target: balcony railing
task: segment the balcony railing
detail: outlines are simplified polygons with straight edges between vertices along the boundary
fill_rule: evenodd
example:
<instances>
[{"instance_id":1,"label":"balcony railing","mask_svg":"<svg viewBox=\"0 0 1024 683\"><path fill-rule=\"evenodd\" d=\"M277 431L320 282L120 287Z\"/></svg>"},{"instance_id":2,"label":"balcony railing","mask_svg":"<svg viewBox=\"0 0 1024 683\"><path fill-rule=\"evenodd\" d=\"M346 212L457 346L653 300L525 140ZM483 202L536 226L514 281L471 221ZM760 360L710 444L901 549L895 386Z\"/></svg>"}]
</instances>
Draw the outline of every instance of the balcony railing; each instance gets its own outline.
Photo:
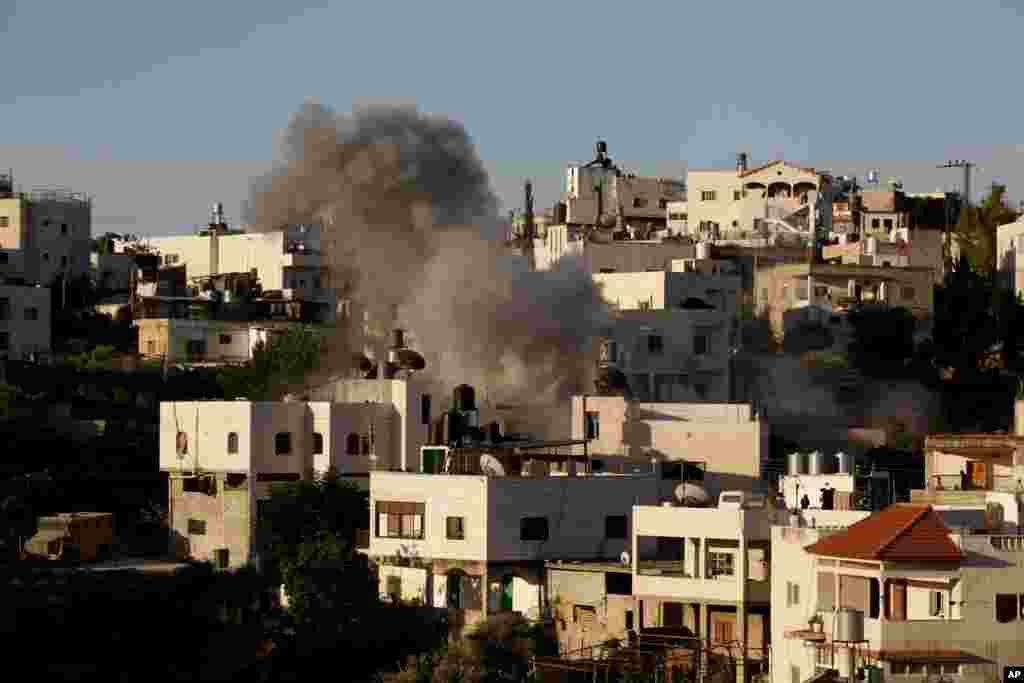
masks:
<instances>
[{"instance_id":1,"label":"balcony railing","mask_svg":"<svg viewBox=\"0 0 1024 683\"><path fill-rule=\"evenodd\" d=\"M680 561L656 560L645 560L637 562L637 571L639 575L674 577L691 579L696 578L686 571L684 563Z\"/></svg>"},{"instance_id":2,"label":"balcony railing","mask_svg":"<svg viewBox=\"0 0 1024 683\"><path fill-rule=\"evenodd\" d=\"M953 474L934 474L929 479L929 490L934 491L948 491L981 492L991 491L1002 492L1015 492L1024 493L1024 485L1021 478L1010 475L993 475L992 480L992 487L980 486L968 479L966 488L962 487L963 477L961 473Z\"/></svg>"}]
</instances>

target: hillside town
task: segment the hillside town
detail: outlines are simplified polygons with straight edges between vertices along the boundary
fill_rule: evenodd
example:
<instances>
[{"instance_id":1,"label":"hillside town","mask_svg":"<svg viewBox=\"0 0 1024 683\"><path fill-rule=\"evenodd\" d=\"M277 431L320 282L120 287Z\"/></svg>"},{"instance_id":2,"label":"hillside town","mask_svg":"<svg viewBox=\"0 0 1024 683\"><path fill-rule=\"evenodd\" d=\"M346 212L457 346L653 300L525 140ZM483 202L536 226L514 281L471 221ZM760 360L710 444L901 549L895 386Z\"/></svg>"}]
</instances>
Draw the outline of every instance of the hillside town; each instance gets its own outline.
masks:
<instances>
[{"instance_id":1,"label":"hillside town","mask_svg":"<svg viewBox=\"0 0 1024 683\"><path fill-rule=\"evenodd\" d=\"M986 683L1024 660L1024 534L1024 397L1022 367L1024 217L994 184L979 202L960 192L914 193L874 172L861 180L781 159L755 162L742 152L728 168L691 169L679 178L641 177L620 168L598 140L592 161L568 164L556 204L534 207L532 182L502 227L499 254L537 279L581 271L606 314L573 354L586 382L561 392L518 384L507 374L463 372L412 313L396 305L388 316L338 268L335 219L262 228L230 224L221 203L213 203L207 226L190 235L92 234L92 198L69 190L26 189L0 175L0 336L3 430L12 448L4 462L3 548L17 625L37 599L71 604L68 580L145 593L189 572L206 571L204 581L245 583L240 598L207 598L219 635L234 618L254 629L242 676L302 645L303 623L321 633L362 604L388 605L392 628L437 633L449 649L510 618L549 644L522 655L522 675L538 681L631 680L787 683L926 680ZM373 663L400 681L407 664L397 655ZM529 312L517 322L531 335Z\"/></svg>"}]
</instances>

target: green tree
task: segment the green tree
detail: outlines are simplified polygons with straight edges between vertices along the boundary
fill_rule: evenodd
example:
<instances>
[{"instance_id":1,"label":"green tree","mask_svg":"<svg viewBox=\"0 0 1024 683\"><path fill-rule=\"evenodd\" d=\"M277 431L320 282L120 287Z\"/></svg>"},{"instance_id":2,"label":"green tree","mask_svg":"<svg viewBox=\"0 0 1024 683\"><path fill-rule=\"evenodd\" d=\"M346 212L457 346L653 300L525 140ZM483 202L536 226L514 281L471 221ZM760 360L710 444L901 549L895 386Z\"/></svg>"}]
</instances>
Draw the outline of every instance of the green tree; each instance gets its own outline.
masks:
<instances>
[{"instance_id":1,"label":"green tree","mask_svg":"<svg viewBox=\"0 0 1024 683\"><path fill-rule=\"evenodd\" d=\"M0 418L10 418L15 416L21 399L23 395L22 391L16 386L5 383L0 383Z\"/></svg>"},{"instance_id":2,"label":"green tree","mask_svg":"<svg viewBox=\"0 0 1024 683\"><path fill-rule=\"evenodd\" d=\"M854 365L866 375L878 377L898 377L905 374L907 365L914 352L914 338L915 320L907 308L865 308L850 314L850 320L854 328L854 339L848 350Z\"/></svg>"},{"instance_id":3,"label":"green tree","mask_svg":"<svg viewBox=\"0 0 1024 683\"><path fill-rule=\"evenodd\" d=\"M962 254L966 256L974 269L985 277L992 278L1001 264L997 264L997 230L999 226L1016 221L1017 213L1006 204L1006 186L994 183L989 193L978 206L963 209L954 231Z\"/></svg>"},{"instance_id":4,"label":"green tree","mask_svg":"<svg viewBox=\"0 0 1024 683\"><path fill-rule=\"evenodd\" d=\"M25 542L37 533L37 517L31 507L21 498L14 496L8 496L0 500L0 536L9 558L17 559Z\"/></svg>"},{"instance_id":5,"label":"green tree","mask_svg":"<svg viewBox=\"0 0 1024 683\"><path fill-rule=\"evenodd\" d=\"M935 362L938 367L948 369L951 375L950 379L961 379L974 376L983 370L983 361L998 339L999 331L996 318L992 311L992 293L991 280L971 268L967 257L962 255L952 272L947 275L943 285L936 289L933 335Z\"/></svg>"},{"instance_id":6,"label":"green tree","mask_svg":"<svg viewBox=\"0 0 1024 683\"><path fill-rule=\"evenodd\" d=\"M323 336L313 327L295 327L274 338L269 345L260 345L255 351L252 359L246 366L222 369L218 374L218 383L227 398L244 397L254 401L278 399L287 386L301 381L303 377L318 365L323 347Z\"/></svg>"}]
</instances>

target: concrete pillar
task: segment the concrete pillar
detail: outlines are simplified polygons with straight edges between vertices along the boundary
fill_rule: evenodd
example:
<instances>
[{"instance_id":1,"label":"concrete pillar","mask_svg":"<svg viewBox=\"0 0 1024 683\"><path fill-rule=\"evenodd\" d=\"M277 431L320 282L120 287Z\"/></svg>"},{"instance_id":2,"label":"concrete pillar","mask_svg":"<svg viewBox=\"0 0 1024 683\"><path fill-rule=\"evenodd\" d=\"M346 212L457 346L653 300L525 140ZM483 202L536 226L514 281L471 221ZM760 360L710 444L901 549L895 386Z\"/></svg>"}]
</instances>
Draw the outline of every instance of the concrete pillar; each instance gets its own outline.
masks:
<instances>
[{"instance_id":1,"label":"concrete pillar","mask_svg":"<svg viewBox=\"0 0 1024 683\"><path fill-rule=\"evenodd\" d=\"M747 635L747 610L746 605L748 570L748 546L745 537L741 535L739 539L737 558L737 582L736 637L739 642L739 649L736 664L736 683L746 683Z\"/></svg>"},{"instance_id":2,"label":"concrete pillar","mask_svg":"<svg viewBox=\"0 0 1024 683\"><path fill-rule=\"evenodd\" d=\"M699 604L699 627L697 634L701 640L702 646L700 651L698 681L705 681L708 671L708 652L710 648L710 627L708 609L708 605L704 603Z\"/></svg>"}]
</instances>

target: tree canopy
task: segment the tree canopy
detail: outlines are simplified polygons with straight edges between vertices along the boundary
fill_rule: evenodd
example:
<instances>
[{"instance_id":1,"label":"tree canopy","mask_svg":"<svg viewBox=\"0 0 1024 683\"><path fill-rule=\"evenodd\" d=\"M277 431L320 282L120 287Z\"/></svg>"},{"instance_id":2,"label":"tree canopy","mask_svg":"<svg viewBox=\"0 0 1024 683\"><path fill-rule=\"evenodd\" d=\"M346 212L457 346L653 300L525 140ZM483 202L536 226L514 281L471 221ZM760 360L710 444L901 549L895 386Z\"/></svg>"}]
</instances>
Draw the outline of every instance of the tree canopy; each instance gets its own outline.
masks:
<instances>
[{"instance_id":1,"label":"tree canopy","mask_svg":"<svg viewBox=\"0 0 1024 683\"><path fill-rule=\"evenodd\" d=\"M290 328L283 333L274 337L270 343L259 345L254 352L253 358L246 366L222 369L218 374L218 383L227 399L243 397L255 401L279 399L285 387L298 382L318 365L323 347L323 335L315 328L307 326Z\"/></svg>"},{"instance_id":2,"label":"tree canopy","mask_svg":"<svg viewBox=\"0 0 1024 683\"><path fill-rule=\"evenodd\" d=\"M1017 213L1006 204L1006 186L993 183L989 193L977 207L966 207L961 210L960 217L954 231L962 254L976 271L983 276L992 278L1001 264L997 264L997 230L999 226L1016 221Z\"/></svg>"},{"instance_id":3,"label":"tree canopy","mask_svg":"<svg viewBox=\"0 0 1024 683\"><path fill-rule=\"evenodd\" d=\"M913 357L915 320L907 308L869 308L858 310L850 314L850 320L854 328L854 339L848 350L855 366L868 376L887 377L898 377L904 375L909 360Z\"/></svg>"}]
</instances>

